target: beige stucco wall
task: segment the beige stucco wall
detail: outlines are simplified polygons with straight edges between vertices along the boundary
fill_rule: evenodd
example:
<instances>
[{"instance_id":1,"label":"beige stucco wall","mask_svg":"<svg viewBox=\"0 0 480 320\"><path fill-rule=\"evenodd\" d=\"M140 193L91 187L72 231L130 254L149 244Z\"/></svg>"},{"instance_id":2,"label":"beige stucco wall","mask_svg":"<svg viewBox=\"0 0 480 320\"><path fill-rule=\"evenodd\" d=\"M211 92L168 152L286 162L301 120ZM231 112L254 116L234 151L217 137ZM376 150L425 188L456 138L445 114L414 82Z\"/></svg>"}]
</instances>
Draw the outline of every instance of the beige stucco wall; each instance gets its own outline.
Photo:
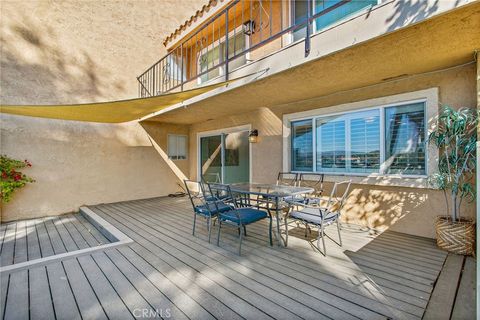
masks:
<instances>
[{"instance_id":1,"label":"beige stucco wall","mask_svg":"<svg viewBox=\"0 0 480 320\"><path fill-rule=\"evenodd\" d=\"M439 103L459 107L463 106L475 107L477 103L476 74L476 64L470 64L465 66L430 73L359 89L309 100L271 108L263 108L255 112L250 112L192 125L190 129L190 178L197 179L196 136L200 132L250 124L259 131L259 142L252 145L252 174L253 182L275 182L277 172L282 170L282 118L284 114L359 101L390 95L439 87ZM365 225L369 227L380 229L390 228L397 231L434 238L433 220L435 216L445 212L445 200L442 192L434 190L402 187L376 186L364 184L354 184L345 208L343 218L347 221ZM463 205L463 213L467 216L473 216L475 211L475 203ZM330 188L332 183L326 183L326 193Z\"/></svg>"},{"instance_id":2,"label":"beige stucco wall","mask_svg":"<svg viewBox=\"0 0 480 320\"><path fill-rule=\"evenodd\" d=\"M161 40L203 4L205 0L121 1L2 1L0 13L0 103L5 104L65 104L83 102L117 100L137 97L137 76L166 53ZM1 221L58 214L77 210L80 205L160 196L178 190L176 175L169 162L164 159L140 124L130 123L116 125L85 123L11 116L1 116L0 153L16 158L30 160L34 166L23 171L37 180L17 193L11 203L2 206ZM158 133L152 141L165 141L161 146L166 147L166 136Z\"/></svg>"}]
</instances>

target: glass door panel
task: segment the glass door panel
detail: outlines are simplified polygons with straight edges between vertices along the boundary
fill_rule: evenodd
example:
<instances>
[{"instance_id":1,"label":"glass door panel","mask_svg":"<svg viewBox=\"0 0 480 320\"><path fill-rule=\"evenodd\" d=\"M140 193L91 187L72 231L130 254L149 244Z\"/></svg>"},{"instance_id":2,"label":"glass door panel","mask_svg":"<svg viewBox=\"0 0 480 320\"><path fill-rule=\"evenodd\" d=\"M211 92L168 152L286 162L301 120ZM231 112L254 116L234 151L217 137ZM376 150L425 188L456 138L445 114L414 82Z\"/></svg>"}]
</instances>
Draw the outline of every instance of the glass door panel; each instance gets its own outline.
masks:
<instances>
[{"instance_id":1,"label":"glass door panel","mask_svg":"<svg viewBox=\"0 0 480 320\"><path fill-rule=\"evenodd\" d=\"M213 136L205 137L200 138L200 163L201 177L203 181L209 182L213 182L218 183L222 182L222 142L223 140L222 135Z\"/></svg>"},{"instance_id":2,"label":"glass door panel","mask_svg":"<svg viewBox=\"0 0 480 320\"><path fill-rule=\"evenodd\" d=\"M242 131L231 133L224 135L225 146L224 153L224 183L230 184L231 183L244 183L249 182L250 178L249 144L248 137L248 131Z\"/></svg>"}]
</instances>

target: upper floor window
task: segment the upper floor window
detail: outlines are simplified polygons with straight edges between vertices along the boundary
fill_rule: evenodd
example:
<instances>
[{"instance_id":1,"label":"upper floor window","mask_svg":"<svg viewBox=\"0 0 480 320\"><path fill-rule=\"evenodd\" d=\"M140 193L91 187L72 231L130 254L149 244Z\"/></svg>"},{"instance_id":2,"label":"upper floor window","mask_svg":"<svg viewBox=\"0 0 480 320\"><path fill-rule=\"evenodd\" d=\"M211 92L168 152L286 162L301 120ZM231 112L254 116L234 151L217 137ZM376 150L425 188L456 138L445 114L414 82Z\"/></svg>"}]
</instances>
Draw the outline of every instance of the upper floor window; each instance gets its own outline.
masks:
<instances>
[{"instance_id":1,"label":"upper floor window","mask_svg":"<svg viewBox=\"0 0 480 320\"><path fill-rule=\"evenodd\" d=\"M323 29L345 18L350 15L363 9L377 4L379 0L351 0L351 1L341 5L333 10L329 11L315 19L313 25L313 31L314 33ZM302 23L307 17L307 1L301 0L292 0L292 19L294 24ZM312 15L319 13L341 2L341 0L311 0ZM305 27L295 31L293 34L294 41L304 38L306 34Z\"/></svg>"},{"instance_id":2,"label":"upper floor window","mask_svg":"<svg viewBox=\"0 0 480 320\"><path fill-rule=\"evenodd\" d=\"M292 158L291 171L312 171L328 173L339 173L362 174L376 173L389 174L426 175L425 140L425 102L403 105L373 108L365 111L358 111L318 117L291 122L292 134L291 152Z\"/></svg>"},{"instance_id":3,"label":"upper floor window","mask_svg":"<svg viewBox=\"0 0 480 320\"><path fill-rule=\"evenodd\" d=\"M197 66L199 74L204 73L198 78L198 83L204 83L209 80L225 74L225 67L223 63L226 59L226 45L225 38L222 38L221 40L202 49L199 53L198 64ZM230 59L236 55L241 53L247 48L248 38L243 31L242 27L234 31L230 32L228 39L228 54ZM246 62L246 55L241 55L234 60L229 61L229 71L233 70L245 64Z\"/></svg>"},{"instance_id":4,"label":"upper floor window","mask_svg":"<svg viewBox=\"0 0 480 320\"><path fill-rule=\"evenodd\" d=\"M168 137L168 147L167 145L169 159L176 160L182 160L187 159L187 136L185 135L169 134Z\"/></svg>"}]
</instances>

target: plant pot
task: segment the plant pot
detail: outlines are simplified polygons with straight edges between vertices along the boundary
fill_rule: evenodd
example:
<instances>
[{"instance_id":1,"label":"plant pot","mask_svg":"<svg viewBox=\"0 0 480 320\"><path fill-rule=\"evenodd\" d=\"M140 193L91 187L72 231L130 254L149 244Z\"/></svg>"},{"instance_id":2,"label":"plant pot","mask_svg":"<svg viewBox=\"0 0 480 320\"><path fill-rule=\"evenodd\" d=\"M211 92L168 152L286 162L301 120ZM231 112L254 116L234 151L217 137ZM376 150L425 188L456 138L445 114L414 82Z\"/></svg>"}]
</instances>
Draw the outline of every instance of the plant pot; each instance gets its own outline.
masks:
<instances>
[{"instance_id":1,"label":"plant pot","mask_svg":"<svg viewBox=\"0 0 480 320\"><path fill-rule=\"evenodd\" d=\"M475 247L475 223L473 220L465 219L460 219L457 221L452 221L451 217L447 216L438 216L435 222L436 238L438 247L449 252L462 255L473 255Z\"/></svg>"}]
</instances>

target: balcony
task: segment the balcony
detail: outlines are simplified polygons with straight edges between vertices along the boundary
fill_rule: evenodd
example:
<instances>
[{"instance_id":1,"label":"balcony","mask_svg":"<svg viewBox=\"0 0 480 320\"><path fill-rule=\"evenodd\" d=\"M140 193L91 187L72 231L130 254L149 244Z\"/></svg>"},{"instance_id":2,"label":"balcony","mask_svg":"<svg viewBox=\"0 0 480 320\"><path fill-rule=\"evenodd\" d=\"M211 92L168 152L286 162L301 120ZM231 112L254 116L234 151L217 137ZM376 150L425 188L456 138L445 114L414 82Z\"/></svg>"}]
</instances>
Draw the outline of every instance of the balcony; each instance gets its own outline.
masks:
<instances>
[{"instance_id":1,"label":"balcony","mask_svg":"<svg viewBox=\"0 0 480 320\"><path fill-rule=\"evenodd\" d=\"M304 41L305 56L309 56L311 35L337 22L354 13L377 4L377 0L360 1L354 0L305 1L291 2L265 0L259 1L237 0L232 2L193 32L185 36L175 45L170 49L168 54L150 67L138 77L138 92L140 97L148 97L161 95L173 91L181 91L193 88L215 80L229 80L232 71L274 52L294 42Z\"/></svg>"}]
</instances>

